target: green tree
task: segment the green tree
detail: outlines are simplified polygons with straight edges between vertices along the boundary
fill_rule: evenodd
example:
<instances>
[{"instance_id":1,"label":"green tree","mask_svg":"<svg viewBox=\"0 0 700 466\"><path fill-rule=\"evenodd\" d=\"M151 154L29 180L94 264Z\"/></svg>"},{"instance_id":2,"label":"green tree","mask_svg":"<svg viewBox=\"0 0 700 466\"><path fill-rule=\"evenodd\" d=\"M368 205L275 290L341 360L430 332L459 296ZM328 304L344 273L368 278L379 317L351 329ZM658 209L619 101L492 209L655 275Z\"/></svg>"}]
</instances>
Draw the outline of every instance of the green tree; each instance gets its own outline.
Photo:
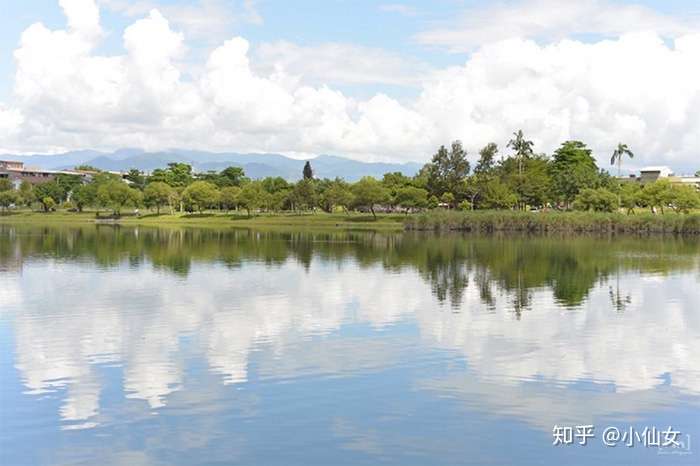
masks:
<instances>
[{"instance_id":1,"label":"green tree","mask_svg":"<svg viewBox=\"0 0 700 466\"><path fill-rule=\"evenodd\" d=\"M10 206L19 204L21 199L19 193L13 190L4 190L0 192L0 206L3 210L7 210Z\"/></svg>"},{"instance_id":2,"label":"green tree","mask_svg":"<svg viewBox=\"0 0 700 466\"><path fill-rule=\"evenodd\" d=\"M25 180L20 183L19 189L19 193L21 197L21 203L28 207L30 207L35 202L36 198L32 184Z\"/></svg>"},{"instance_id":3,"label":"green tree","mask_svg":"<svg viewBox=\"0 0 700 466\"><path fill-rule=\"evenodd\" d=\"M549 201L551 190L550 164L545 155L532 155L520 161L513 157L510 157L503 161L499 167L502 179L513 191L517 196L520 209L524 209L526 205L539 207L544 205Z\"/></svg>"},{"instance_id":4,"label":"green tree","mask_svg":"<svg viewBox=\"0 0 700 466\"><path fill-rule=\"evenodd\" d=\"M660 208L662 214L664 213L665 209L673 200L673 194L671 184L668 179L661 179L651 183L644 185L640 197L643 203L650 208L653 213L655 213L656 206Z\"/></svg>"},{"instance_id":5,"label":"green tree","mask_svg":"<svg viewBox=\"0 0 700 466\"><path fill-rule=\"evenodd\" d=\"M619 200L620 206L625 209L628 215L634 212L634 208L638 205L641 190L639 184L635 182L623 182L620 187L619 192Z\"/></svg>"},{"instance_id":6,"label":"green tree","mask_svg":"<svg viewBox=\"0 0 700 466\"><path fill-rule=\"evenodd\" d=\"M502 182L498 179L493 179L486 184L483 195L483 207L490 209L512 209L518 201L517 195L510 189L508 185Z\"/></svg>"},{"instance_id":7,"label":"green tree","mask_svg":"<svg viewBox=\"0 0 700 466\"><path fill-rule=\"evenodd\" d=\"M244 185L241 190L238 196L238 204L247 210L248 217L251 217L251 213L265 204L266 196L268 194L263 188L261 182L254 181Z\"/></svg>"},{"instance_id":8,"label":"green tree","mask_svg":"<svg viewBox=\"0 0 700 466\"><path fill-rule=\"evenodd\" d=\"M97 202L97 192L98 186L94 183L88 183L75 188L71 196L71 200L74 204L78 212L82 212L85 207L93 205Z\"/></svg>"},{"instance_id":9,"label":"green tree","mask_svg":"<svg viewBox=\"0 0 700 466\"><path fill-rule=\"evenodd\" d=\"M104 207L110 208L115 216L121 215L121 211L124 207L129 206L137 207L140 203L142 199L142 194L138 190L131 188L125 183L121 181L112 180L101 184L97 190L97 202Z\"/></svg>"},{"instance_id":10,"label":"green tree","mask_svg":"<svg viewBox=\"0 0 700 466\"><path fill-rule=\"evenodd\" d=\"M140 170L136 169L132 169L125 175L124 179L130 182L132 187L140 190L144 190L146 183L146 178Z\"/></svg>"},{"instance_id":11,"label":"green tree","mask_svg":"<svg viewBox=\"0 0 700 466\"><path fill-rule=\"evenodd\" d=\"M284 178L280 177L265 177L261 182L263 187L268 193L272 194L282 190L287 190L290 186L288 182Z\"/></svg>"},{"instance_id":12,"label":"green tree","mask_svg":"<svg viewBox=\"0 0 700 466\"><path fill-rule=\"evenodd\" d=\"M183 163L169 163L166 169L155 169L147 179L147 183L158 182L164 182L177 189L181 189L184 188L193 182L192 168L189 164Z\"/></svg>"},{"instance_id":13,"label":"green tree","mask_svg":"<svg viewBox=\"0 0 700 466\"><path fill-rule=\"evenodd\" d=\"M41 197L40 201L42 205L45 212L49 212L55 209L56 204L55 200L51 197L50 196L46 196L42 198Z\"/></svg>"},{"instance_id":14,"label":"green tree","mask_svg":"<svg viewBox=\"0 0 700 466\"><path fill-rule=\"evenodd\" d=\"M427 178L427 187L431 195L442 196L444 193L449 192L456 196L460 188L470 171L470 164L467 158L467 154L460 141L454 141L449 151L443 146L441 146L430 162L424 166L422 170Z\"/></svg>"},{"instance_id":15,"label":"green tree","mask_svg":"<svg viewBox=\"0 0 700 466\"><path fill-rule=\"evenodd\" d=\"M219 191L215 184L205 181L195 181L182 192L182 198L186 205L197 210L201 213L208 208L218 203L219 201Z\"/></svg>"},{"instance_id":16,"label":"green tree","mask_svg":"<svg viewBox=\"0 0 700 466\"><path fill-rule=\"evenodd\" d=\"M533 150L534 144L532 141L525 139L522 129L517 131L513 133L514 138L508 142L507 147L513 149L518 165L518 173L522 175L522 167L524 160L525 160L533 155Z\"/></svg>"},{"instance_id":17,"label":"green tree","mask_svg":"<svg viewBox=\"0 0 700 466\"><path fill-rule=\"evenodd\" d=\"M353 201L353 195L347 183L340 179L335 179L330 185L321 195L321 200L327 211L332 212L335 207L342 207L347 212Z\"/></svg>"},{"instance_id":18,"label":"green tree","mask_svg":"<svg viewBox=\"0 0 700 466\"><path fill-rule=\"evenodd\" d=\"M245 173L243 168L234 166L231 166L226 168L220 172L220 176L222 180L222 186L240 186L246 179Z\"/></svg>"},{"instance_id":19,"label":"green tree","mask_svg":"<svg viewBox=\"0 0 700 466\"><path fill-rule=\"evenodd\" d=\"M241 188L237 186L228 186L221 189L220 197L220 201L223 208L229 211L237 207L238 203L238 198L241 191Z\"/></svg>"},{"instance_id":20,"label":"green tree","mask_svg":"<svg viewBox=\"0 0 700 466\"><path fill-rule=\"evenodd\" d=\"M604 188L584 188L577 196L574 202L574 209L579 210L586 211L590 210L602 212L615 212L619 207L618 199L616 195L610 191Z\"/></svg>"},{"instance_id":21,"label":"green tree","mask_svg":"<svg viewBox=\"0 0 700 466\"><path fill-rule=\"evenodd\" d=\"M0 178L0 192L9 191L14 189L14 186L11 180L7 178Z\"/></svg>"},{"instance_id":22,"label":"green tree","mask_svg":"<svg viewBox=\"0 0 700 466\"><path fill-rule=\"evenodd\" d=\"M304 178L295 184L292 195L295 208L304 209L313 209L317 203L317 198L316 187L313 178Z\"/></svg>"},{"instance_id":23,"label":"green tree","mask_svg":"<svg viewBox=\"0 0 700 466\"><path fill-rule=\"evenodd\" d=\"M388 203L390 200L390 195L388 190L378 181L371 177L364 177L354 184L351 189L354 196L354 203L358 206L363 206L369 209L376 220L376 216L374 206L378 204Z\"/></svg>"},{"instance_id":24,"label":"green tree","mask_svg":"<svg viewBox=\"0 0 700 466\"><path fill-rule=\"evenodd\" d=\"M405 213L408 214L411 209L422 209L428 207L428 192L424 189L411 186L405 186L398 189L395 196L395 200L396 204L405 209Z\"/></svg>"},{"instance_id":25,"label":"green tree","mask_svg":"<svg viewBox=\"0 0 700 466\"><path fill-rule=\"evenodd\" d=\"M34 190L36 197L42 205L44 211L48 211L55 207L56 203L64 199L65 195L65 191L59 184L54 181L42 183L34 186ZM48 198L50 198L52 202L50 207L43 201Z\"/></svg>"},{"instance_id":26,"label":"green tree","mask_svg":"<svg viewBox=\"0 0 700 466\"><path fill-rule=\"evenodd\" d=\"M175 191L169 184L162 182L152 182L145 186L143 193L144 201L146 206L150 208L155 207L158 215L160 215L160 211L163 206L169 205L173 197Z\"/></svg>"},{"instance_id":27,"label":"green tree","mask_svg":"<svg viewBox=\"0 0 700 466\"><path fill-rule=\"evenodd\" d=\"M448 208L449 209L453 208L455 203L455 198L454 194L451 193L453 192L445 192L441 197L440 199L443 204L447 204Z\"/></svg>"},{"instance_id":28,"label":"green tree","mask_svg":"<svg viewBox=\"0 0 700 466\"><path fill-rule=\"evenodd\" d=\"M492 142L488 144L480 150L479 155L479 160L474 170L474 175L481 175L488 174L492 173L496 163L495 158L498 153L498 145Z\"/></svg>"},{"instance_id":29,"label":"green tree","mask_svg":"<svg viewBox=\"0 0 700 466\"><path fill-rule=\"evenodd\" d=\"M61 188L63 194L61 198L55 200L59 201L63 201L67 199L73 191L83 184L83 178L79 175L57 174L55 181Z\"/></svg>"},{"instance_id":30,"label":"green tree","mask_svg":"<svg viewBox=\"0 0 700 466\"><path fill-rule=\"evenodd\" d=\"M585 144L579 141L566 141L555 151L553 160L550 166L551 170L552 185L554 193L568 206L582 189L595 187L599 177L599 172L595 160L591 154L591 150L587 148Z\"/></svg>"},{"instance_id":31,"label":"green tree","mask_svg":"<svg viewBox=\"0 0 700 466\"><path fill-rule=\"evenodd\" d=\"M304 180L308 180L313 179L313 170L309 161L306 161L306 162L303 168L303 178Z\"/></svg>"},{"instance_id":32,"label":"green tree","mask_svg":"<svg viewBox=\"0 0 700 466\"><path fill-rule=\"evenodd\" d=\"M74 167L75 170L77 171L96 172L100 172L101 170L90 165L85 164L81 164Z\"/></svg>"},{"instance_id":33,"label":"green tree","mask_svg":"<svg viewBox=\"0 0 700 466\"><path fill-rule=\"evenodd\" d=\"M611 165L617 164L618 170L618 177L621 177L621 166L623 157L628 156L631 160L634 156L633 152L629 148L627 144L619 143L613 153L611 159Z\"/></svg>"},{"instance_id":34,"label":"green tree","mask_svg":"<svg viewBox=\"0 0 700 466\"><path fill-rule=\"evenodd\" d=\"M671 204L674 210L679 213L688 213L692 210L700 207L700 195L696 187L685 185L673 185L671 188Z\"/></svg>"}]
</instances>

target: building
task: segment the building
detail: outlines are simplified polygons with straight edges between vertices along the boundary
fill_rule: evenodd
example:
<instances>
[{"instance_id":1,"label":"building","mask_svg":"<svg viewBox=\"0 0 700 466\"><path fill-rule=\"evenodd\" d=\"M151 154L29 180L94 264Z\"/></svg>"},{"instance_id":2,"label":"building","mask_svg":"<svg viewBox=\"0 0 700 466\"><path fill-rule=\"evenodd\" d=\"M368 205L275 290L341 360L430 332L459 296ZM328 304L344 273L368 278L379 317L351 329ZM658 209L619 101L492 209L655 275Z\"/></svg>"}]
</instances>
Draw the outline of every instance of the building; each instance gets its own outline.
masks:
<instances>
[{"instance_id":1,"label":"building","mask_svg":"<svg viewBox=\"0 0 700 466\"><path fill-rule=\"evenodd\" d=\"M632 181L644 184L652 183L660 179L668 179L673 184L679 184L695 186L700 190L700 177L691 175L676 175L669 167L663 166L653 166L640 169L640 176L632 175L626 178L623 178L623 181Z\"/></svg>"},{"instance_id":2,"label":"building","mask_svg":"<svg viewBox=\"0 0 700 466\"><path fill-rule=\"evenodd\" d=\"M0 160L0 178L5 178L11 180L16 189L24 181L34 184L38 184L48 182L54 180L56 176L61 174L70 175L77 175L87 179L90 175L86 172L70 170L48 170L37 168L33 168L25 167L23 162L13 161L8 161Z\"/></svg>"}]
</instances>

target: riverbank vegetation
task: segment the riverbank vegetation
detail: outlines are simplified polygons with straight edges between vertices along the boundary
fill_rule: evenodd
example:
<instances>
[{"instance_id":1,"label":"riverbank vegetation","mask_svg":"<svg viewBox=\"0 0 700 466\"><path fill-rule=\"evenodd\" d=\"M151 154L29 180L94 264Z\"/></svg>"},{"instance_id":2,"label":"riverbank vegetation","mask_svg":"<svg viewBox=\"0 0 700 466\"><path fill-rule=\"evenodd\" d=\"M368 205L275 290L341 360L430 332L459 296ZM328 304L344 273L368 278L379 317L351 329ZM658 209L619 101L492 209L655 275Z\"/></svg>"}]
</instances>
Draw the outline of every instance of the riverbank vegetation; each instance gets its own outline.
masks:
<instances>
[{"instance_id":1,"label":"riverbank vegetation","mask_svg":"<svg viewBox=\"0 0 700 466\"><path fill-rule=\"evenodd\" d=\"M533 143L519 130L507 145L506 154L501 155L496 143L487 144L472 161L458 140L448 148L443 145L414 177L399 173L386 173L381 180L365 177L353 183L340 179L317 179L310 163L306 163L300 181L292 182L279 177L250 180L240 167L229 167L217 172L194 173L191 166L183 163L172 163L147 175L135 169L123 176L96 170L87 183L79 176L60 175L53 181L35 185L23 183L16 190L8 180L0 180L0 206L3 210L32 209L47 213L61 209L79 213L96 209L98 217L125 218L125 213L150 216L151 221L202 221L209 216L232 219L281 216L286 223L294 215L322 212L332 215L347 215L346 221L353 221L350 212L365 213L379 223L381 215L404 213L409 228L485 229L489 230L509 228L534 231L565 230L689 232L696 229L697 220L691 213L700 207L700 195L696 186L676 184L667 179L642 184L636 180L614 177L597 165L590 149L581 141L565 141L551 156L535 152ZM635 156L628 146L620 144L613 150L611 162L619 171L623 159ZM646 211L649 215L639 216L639 211Z\"/></svg>"},{"instance_id":2,"label":"riverbank vegetation","mask_svg":"<svg viewBox=\"0 0 700 466\"><path fill-rule=\"evenodd\" d=\"M466 231L479 232L512 231L539 233L607 233L700 235L700 213L684 215L672 212L657 215L647 212L634 215L628 215L620 213L594 212L555 212L481 211L470 212L450 211L432 211L408 217L405 224L406 229L418 231Z\"/></svg>"}]
</instances>

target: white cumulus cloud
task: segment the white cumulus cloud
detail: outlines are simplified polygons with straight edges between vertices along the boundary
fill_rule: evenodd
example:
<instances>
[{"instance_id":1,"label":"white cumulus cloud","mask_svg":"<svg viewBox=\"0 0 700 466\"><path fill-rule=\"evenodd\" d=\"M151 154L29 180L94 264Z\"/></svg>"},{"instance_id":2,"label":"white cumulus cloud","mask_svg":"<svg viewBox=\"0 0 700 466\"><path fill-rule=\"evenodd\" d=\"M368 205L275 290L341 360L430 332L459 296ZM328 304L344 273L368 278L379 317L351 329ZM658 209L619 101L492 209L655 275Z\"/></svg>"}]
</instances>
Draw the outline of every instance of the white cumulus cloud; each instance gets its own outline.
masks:
<instances>
[{"instance_id":1,"label":"white cumulus cloud","mask_svg":"<svg viewBox=\"0 0 700 466\"><path fill-rule=\"evenodd\" d=\"M365 160L426 160L438 145L460 138L472 153L490 140L504 145L512 131L522 128L537 145L537 151L550 152L566 139L582 139L595 150L600 162L605 164L613 147L622 140L635 150L634 164L667 164L682 172L697 169L700 141L700 32L676 31L680 34L669 42L662 34L665 30L629 33L592 43L568 39L543 44L523 38L489 41L474 51L463 65L416 73L408 60L381 50L338 44L302 47L286 41L264 45L255 53L246 39L236 36L220 43L195 68L188 62L187 36L175 28L166 14L156 8L146 12L123 32L123 54L106 56L97 52L102 35L97 8L92 0L61 0L67 19L67 29L52 30L38 22L25 30L15 54L16 70L13 100L0 104L0 151L41 152L88 148L109 149L128 147L159 149L178 147L209 150L319 154L334 153ZM408 86L418 90L416 97L399 100L380 93L364 98L352 97L333 87L344 80L348 83L372 83ZM345 58L349 61L339 72L333 68Z\"/></svg>"},{"instance_id":2,"label":"white cumulus cloud","mask_svg":"<svg viewBox=\"0 0 700 466\"><path fill-rule=\"evenodd\" d=\"M445 47L454 52L469 52L485 43L514 38L530 38L548 41L558 40L575 35L589 34L612 37L631 32L652 31L666 37L675 37L695 31L700 27L700 17L689 17L681 18L664 14L640 5L614 3L608 0L580 0L572 1L550 0L522 0L488 3L488 6L475 6L462 11L456 20L439 23L415 36L417 41L426 45Z\"/></svg>"}]
</instances>

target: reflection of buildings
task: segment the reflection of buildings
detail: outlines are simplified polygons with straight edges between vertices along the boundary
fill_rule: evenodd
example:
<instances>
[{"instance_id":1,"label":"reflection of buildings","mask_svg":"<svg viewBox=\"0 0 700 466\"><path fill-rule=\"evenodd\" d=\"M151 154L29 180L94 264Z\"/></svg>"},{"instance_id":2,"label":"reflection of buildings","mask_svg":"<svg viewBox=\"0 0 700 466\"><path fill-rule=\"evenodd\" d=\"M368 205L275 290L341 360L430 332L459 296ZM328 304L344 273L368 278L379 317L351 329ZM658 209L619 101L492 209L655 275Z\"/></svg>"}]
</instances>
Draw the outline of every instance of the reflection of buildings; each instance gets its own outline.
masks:
<instances>
[{"instance_id":1,"label":"reflection of buildings","mask_svg":"<svg viewBox=\"0 0 700 466\"><path fill-rule=\"evenodd\" d=\"M66 389L60 415L72 427L89 427L98 421L103 383L98 364L121 365L123 386L127 399L144 401L152 410L166 405L175 392L183 388L188 368L182 337L189 336L193 351L225 385L247 382L251 359L256 358L259 376L295 377L295 371L341 373L353 368L381 368L396 363L401 354L379 345L360 349L330 335L348 323L365 324L378 331L404 319L416 320L422 342L430 348L439 347L466 359L472 383L462 384L459 379L422 383L423 388L454 391L506 409L511 396L524 396L520 387L527 381L542 380L561 386L581 381L610 385L629 402L629 409L655 402L646 393L661 385L667 373L673 389L685 393L700 394L700 374L694 370L694 356L700 352L700 322L693 316L696 283L690 274L657 281L653 277L621 276L620 288L636 297L623 315L611 311L607 285L596 286L579 310L563 310L548 287L530 289L528 315L519 321L511 306L520 288L508 292L483 278L484 269L462 270L459 276L476 286L466 286L455 309L439 305L429 286L414 269L402 269L400 273L387 273L379 264L360 268L355 261L334 262L312 261L310 268L291 260L275 267L252 262L234 270L212 263L194 264L186 281L145 264L138 267L91 268L86 276L85 264L43 261L25 266L24 274L0 282L4 310L13 313L17 350L16 365L30 394ZM587 406L603 410L607 395L592 392L581 399ZM313 339L321 339L322 354L308 356ZM547 395L529 395L533 406L543 406ZM517 416L533 415L528 410L510 408ZM295 365L282 360L305 361Z\"/></svg>"}]
</instances>

